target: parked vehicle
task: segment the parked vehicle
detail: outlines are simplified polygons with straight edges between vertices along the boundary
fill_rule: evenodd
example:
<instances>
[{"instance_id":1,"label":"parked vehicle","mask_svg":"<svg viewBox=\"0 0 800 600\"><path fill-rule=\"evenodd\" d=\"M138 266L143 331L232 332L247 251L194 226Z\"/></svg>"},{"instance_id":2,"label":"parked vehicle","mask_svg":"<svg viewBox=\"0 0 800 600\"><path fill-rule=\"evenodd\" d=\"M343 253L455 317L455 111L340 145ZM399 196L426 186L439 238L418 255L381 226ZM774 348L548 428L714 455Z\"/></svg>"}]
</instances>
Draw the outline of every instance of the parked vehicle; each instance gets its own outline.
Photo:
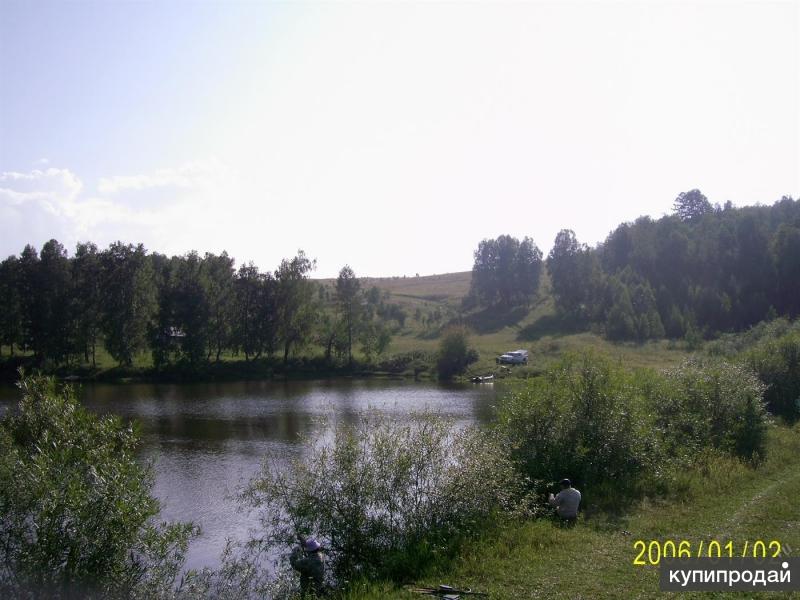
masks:
<instances>
[{"instance_id":1,"label":"parked vehicle","mask_svg":"<svg viewBox=\"0 0 800 600\"><path fill-rule=\"evenodd\" d=\"M521 349L519 350L511 351L503 354L495 360L497 364L527 364L528 360L528 351Z\"/></svg>"}]
</instances>

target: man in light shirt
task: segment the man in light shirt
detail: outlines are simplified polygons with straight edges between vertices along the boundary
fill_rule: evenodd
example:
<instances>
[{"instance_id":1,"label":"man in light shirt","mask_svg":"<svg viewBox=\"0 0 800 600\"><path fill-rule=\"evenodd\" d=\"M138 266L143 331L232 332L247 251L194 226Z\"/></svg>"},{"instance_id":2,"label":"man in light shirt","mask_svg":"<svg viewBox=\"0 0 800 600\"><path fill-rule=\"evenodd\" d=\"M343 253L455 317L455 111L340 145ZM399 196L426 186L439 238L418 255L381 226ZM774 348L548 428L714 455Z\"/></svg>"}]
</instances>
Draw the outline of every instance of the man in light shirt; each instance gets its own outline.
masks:
<instances>
[{"instance_id":1,"label":"man in light shirt","mask_svg":"<svg viewBox=\"0 0 800 600\"><path fill-rule=\"evenodd\" d=\"M560 483L562 490L556 495L550 494L548 500L551 505L556 507L556 512L564 524L570 526L575 524L581 499L581 495L579 491L572 487L569 479L563 479Z\"/></svg>"}]
</instances>

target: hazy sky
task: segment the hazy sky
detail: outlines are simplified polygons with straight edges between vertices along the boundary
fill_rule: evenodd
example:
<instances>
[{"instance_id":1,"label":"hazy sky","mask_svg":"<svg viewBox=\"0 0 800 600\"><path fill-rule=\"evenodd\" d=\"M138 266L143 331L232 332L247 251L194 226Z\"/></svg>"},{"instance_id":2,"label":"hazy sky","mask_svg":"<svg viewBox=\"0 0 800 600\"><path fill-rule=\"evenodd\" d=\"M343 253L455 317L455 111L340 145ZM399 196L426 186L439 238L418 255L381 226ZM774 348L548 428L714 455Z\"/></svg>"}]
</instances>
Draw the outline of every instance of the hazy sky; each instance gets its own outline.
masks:
<instances>
[{"instance_id":1,"label":"hazy sky","mask_svg":"<svg viewBox=\"0 0 800 600\"><path fill-rule=\"evenodd\" d=\"M143 242L148 249L172 254L226 250L240 262L250 260L267 270L300 248L319 260L316 276L332 276L347 262L360 275L428 274L469 269L479 240L503 234L530 235L547 254L559 228L572 228L582 242L597 243L619 222L668 213L677 193L699 187L714 203L771 204L783 195L800 196L800 2L269 3L263 2L14 2L0 0L0 255L18 254L27 242L38 247L54 236L72 251L78 240Z\"/></svg>"}]
</instances>

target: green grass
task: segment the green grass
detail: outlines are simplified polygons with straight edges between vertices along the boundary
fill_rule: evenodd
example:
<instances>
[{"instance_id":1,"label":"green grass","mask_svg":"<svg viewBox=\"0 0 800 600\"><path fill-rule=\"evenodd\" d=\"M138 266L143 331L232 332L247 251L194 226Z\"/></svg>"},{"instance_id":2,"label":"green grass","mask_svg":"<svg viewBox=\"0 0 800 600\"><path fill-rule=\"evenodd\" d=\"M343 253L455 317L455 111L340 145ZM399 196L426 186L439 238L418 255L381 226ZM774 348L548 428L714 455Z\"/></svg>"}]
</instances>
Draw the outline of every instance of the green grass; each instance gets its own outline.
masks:
<instances>
[{"instance_id":1,"label":"green grass","mask_svg":"<svg viewBox=\"0 0 800 600\"><path fill-rule=\"evenodd\" d=\"M756 470L730 458L713 458L694 469L683 473L675 484L681 495L668 501L644 500L623 517L597 513L583 520L574 529L562 529L543 519L515 523L469 544L454 561L431 572L415 584L433 586L443 583L488 592L493 600L528 598L653 598L667 596L658 592L658 566L633 566L635 540L688 540L695 549L700 541L719 540L723 545L731 540L739 553L744 542L780 540L787 555L796 556L800 546L800 513L797 502L800 491L800 427L791 428L775 426L769 433L769 458ZM400 586L384 583L359 585L344 597L350 600L376 598L413 598L411 594ZM669 595L678 598L709 597L752 597L752 594L697 594Z\"/></svg>"},{"instance_id":2,"label":"green grass","mask_svg":"<svg viewBox=\"0 0 800 600\"><path fill-rule=\"evenodd\" d=\"M597 333L583 330L557 316L547 273L543 274L538 297L528 308L514 308L507 311L496 309L482 309L465 314L460 312L461 299L468 293L471 273L466 272L426 277L372 279L364 286L374 285L389 292L389 301L403 305L411 316L418 306L427 314L438 308L452 318L461 317L472 331L470 343L480 354L479 362L471 366L467 376L491 373L504 374L495 364L495 358L506 351L522 348L530 351L528 368L513 367L511 371L520 374L537 373L565 354L581 350L591 350L603 353L628 366L662 368L676 365L689 354L683 344L663 340L647 342L643 344L610 342ZM438 348L438 327L428 328L409 317L405 329L393 338L387 354L424 350L435 352Z\"/></svg>"}]
</instances>

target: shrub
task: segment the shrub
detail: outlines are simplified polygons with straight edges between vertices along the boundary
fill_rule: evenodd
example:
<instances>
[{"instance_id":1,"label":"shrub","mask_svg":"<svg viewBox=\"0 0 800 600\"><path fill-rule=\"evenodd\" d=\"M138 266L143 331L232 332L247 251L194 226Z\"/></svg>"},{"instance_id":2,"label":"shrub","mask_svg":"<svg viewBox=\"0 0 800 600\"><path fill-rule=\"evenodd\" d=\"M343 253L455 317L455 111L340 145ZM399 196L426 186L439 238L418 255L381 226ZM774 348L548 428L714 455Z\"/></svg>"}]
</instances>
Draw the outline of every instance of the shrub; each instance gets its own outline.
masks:
<instances>
[{"instance_id":1,"label":"shrub","mask_svg":"<svg viewBox=\"0 0 800 600\"><path fill-rule=\"evenodd\" d=\"M469 337L468 330L462 326L450 326L442 335L437 363L438 374L441 379L450 379L455 375L463 373L468 365L478 360L478 355L476 351L468 346Z\"/></svg>"},{"instance_id":2,"label":"shrub","mask_svg":"<svg viewBox=\"0 0 800 600\"><path fill-rule=\"evenodd\" d=\"M780 318L773 320L760 322L744 332L722 334L718 339L707 344L706 351L709 355L723 357L729 359L734 359L747 351L751 351L762 342L779 338L793 331L800 334L800 320L793 324L785 318Z\"/></svg>"},{"instance_id":3,"label":"shrub","mask_svg":"<svg viewBox=\"0 0 800 600\"><path fill-rule=\"evenodd\" d=\"M402 373L408 370L427 370L428 366L435 364L435 356L428 352L419 350L412 351L393 355L384 359L378 363L378 369L392 373Z\"/></svg>"},{"instance_id":4,"label":"shrub","mask_svg":"<svg viewBox=\"0 0 800 600\"><path fill-rule=\"evenodd\" d=\"M150 494L153 478L151 470L138 464L134 455L138 435L116 417L98 417L81 408L69 387L58 390L52 378L23 377L19 385L24 395L17 411L9 411L0 424L0 590L11 596L108 597L154 596L169 586L180 569L192 530L191 525L155 525L152 521L160 509L157 502Z\"/></svg>"},{"instance_id":5,"label":"shrub","mask_svg":"<svg viewBox=\"0 0 800 600\"><path fill-rule=\"evenodd\" d=\"M672 454L691 454L704 447L716 448L745 459L755 459L764 454L766 427L766 417L762 398L764 386L749 368L719 360L694 358L686 361L676 368L666 371L660 383L651 387L648 394L657 417L656 424L670 445Z\"/></svg>"},{"instance_id":6,"label":"shrub","mask_svg":"<svg viewBox=\"0 0 800 600\"><path fill-rule=\"evenodd\" d=\"M298 534L315 534L325 548L329 568L336 580L355 577L385 577L400 579L419 572L437 558L453 552L461 539L477 532L520 500L513 466L494 437L474 430L452 429L445 422L430 415L420 415L402 425L384 418L361 416L356 424L338 427L332 440L315 446L309 458L283 470L268 462L243 495L248 502L261 509L265 544L280 547L293 543Z\"/></svg>"},{"instance_id":7,"label":"shrub","mask_svg":"<svg viewBox=\"0 0 800 600\"><path fill-rule=\"evenodd\" d=\"M745 363L757 373L762 382L766 385L765 398L767 406L772 413L784 417L788 422L792 423L800 419L800 329L785 334L777 339L767 339L745 355Z\"/></svg>"},{"instance_id":8,"label":"shrub","mask_svg":"<svg viewBox=\"0 0 800 600\"><path fill-rule=\"evenodd\" d=\"M499 407L498 428L521 471L534 482L537 490L541 491L563 477L569 477L586 492L594 503L617 502L622 491L629 495L659 473L656 467L660 453L658 439L653 435L643 404L630 377L604 359L587 354L567 357L543 376L526 382L511 393Z\"/></svg>"}]
</instances>

